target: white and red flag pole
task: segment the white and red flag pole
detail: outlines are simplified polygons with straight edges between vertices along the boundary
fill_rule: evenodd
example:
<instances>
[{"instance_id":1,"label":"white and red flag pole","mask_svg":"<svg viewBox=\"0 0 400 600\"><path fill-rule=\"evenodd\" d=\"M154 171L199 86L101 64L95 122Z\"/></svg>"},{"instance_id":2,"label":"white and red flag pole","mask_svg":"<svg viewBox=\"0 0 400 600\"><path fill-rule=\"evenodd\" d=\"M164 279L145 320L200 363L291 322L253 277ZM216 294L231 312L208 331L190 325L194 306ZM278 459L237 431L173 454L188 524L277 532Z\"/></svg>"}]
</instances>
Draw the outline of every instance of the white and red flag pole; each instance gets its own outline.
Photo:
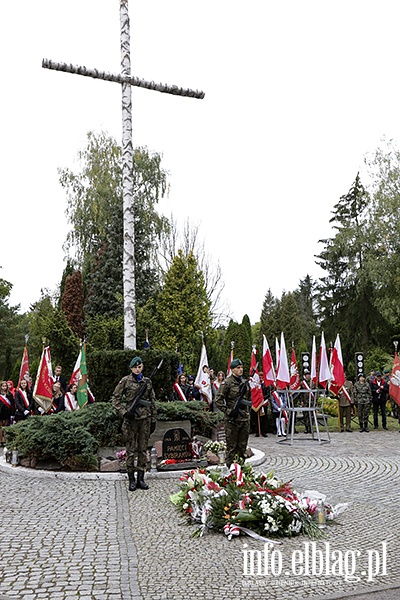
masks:
<instances>
[{"instance_id":1,"label":"white and red flag pole","mask_svg":"<svg viewBox=\"0 0 400 600\"><path fill-rule=\"evenodd\" d=\"M313 336L312 348L311 355L311 371L310 373L311 379L314 383L316 386L318 381L317 372L317 362L316 347L316 343L315 336Z\"/></svg>"},{"instance_id":2,"label":"white and red flag pole","mask_svg":"<svg viewBox=\"0 0 400 600\"><path fill-rule=\"evenodd\" d=\"M301 384L300 379L297 363L295 352L294 348L292 347L291 355L290 372L290 382L289 386L291 390L295 390L299 389Z\"/></svg>"},{"instance_id":3,"label":"white and red flag pole","mask_svg":"<svg viewBox=\"0 0 400 600\"><path fill-rule=\"evenodd\" d=\"M343 360L339 334L337 334L334 346L332 350L331 359L331 363L330 365L331 369L332 379L329 385L329 389L334 395L338 395L342 388L344 384L345 380L345 376Z\"/></svg>"},{"instance_id":4,"label":"white and red flag pole","mask_svg":"<svg viewBox=\"0 0 400 600\"><path fill-rule=\"evenodd\" d=\"M282 331L281 336L280 350L279 365L277 375L277 386L281 389L285 389L290 382L290 376L287 356L284 335Z\"/></svg>"},{"instance_id":5,"label":"white and red flag pole","mask_svg":"<svg viewBox=\"0 0 400 600\"><path fill-rule=\"evenodd\" d=\"M319 377L320 386L326 388L328 384L332 378L332 375L330 370L327 356L326 347L324 336L323 331L321 335L320 354Z\"/></svg>"},{"instance_id":6,"label":"white and red flag pole","mask_svg":"<svg viewBox=\"0 0 400 600\"><path fill-rule=\"evenodd\" d=\"M227 370L227 375L228 377L231 373L231 368L230 366L232 361L234 357L234 341L231 341L231 349L230 354L228 359Z\"/></svg>"},{"instance_id":7,"label":"white and red flag pole","mask_svg":"<svg viewBox=\"0 0 400 600\"><path fill-rule=\"evenodd\" d=\"M253 410L258 411L263 406L264 400L258 369L258 365L256 355L257 355L257 351L255 346L253 346L251 360L249 378L249 383L251 391L252 407Z\"/></svg>"},{"instance_id":8,"label":"white and red flag pole","mask_svg":"<svg viewBox=\"0 0 400 600\"><path fill-rule=\"evenodd\" d=\"M272 356L268 344L267 340L265 335L263 335L263 349L262 364L263 378L265 386L267 387L270 385L275 385L276 377L275 371L274 369Z\"/></svg>"},{"instance_id":9,"label":"white and red flag pole","mask_svg":"<svg viewBox=\"0 0 400 600\"><path fill-rule=\"evenodd\" d=\"M210 406L212 402L212 393L209 373L208 370L208 361L206 349L205 345L203 340L199 365L197 375L195 380L195 384L198 388L205 402Z\"/></svg>"}]
</instances>

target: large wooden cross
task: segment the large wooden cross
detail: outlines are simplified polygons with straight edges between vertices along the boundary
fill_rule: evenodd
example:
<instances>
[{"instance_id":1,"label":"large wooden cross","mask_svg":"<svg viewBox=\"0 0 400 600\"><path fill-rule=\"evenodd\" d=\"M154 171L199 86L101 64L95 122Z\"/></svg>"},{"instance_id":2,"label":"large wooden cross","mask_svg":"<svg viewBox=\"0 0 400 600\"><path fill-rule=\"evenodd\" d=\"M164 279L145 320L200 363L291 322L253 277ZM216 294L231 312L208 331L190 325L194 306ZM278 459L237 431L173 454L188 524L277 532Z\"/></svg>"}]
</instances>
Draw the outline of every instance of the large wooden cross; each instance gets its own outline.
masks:
<instances>
[{"instance_id":1,"label":"large wooden cross","mask_svg":"<svg viewBox=\"0 0 400 600\"><path fill-rule=\"evenodd\" d=\"M134 216L133 212L134 200L133 159L132 126L132 110L131 85L174 95L203 99L205 94L200 91L171 86L164 84L157 84L153 81L147 81L131 76L130 43L130 26L128 8L128 0L120 0L121 50L121 74L115 74L66 63L58 63L48 59L43 59L41 67L119 83L122 87L122 157L124 242L123 247L123 282L124 304L124 348L129 349L136 349L136 326L134 244Z\"/></svg>"}]
</instances>

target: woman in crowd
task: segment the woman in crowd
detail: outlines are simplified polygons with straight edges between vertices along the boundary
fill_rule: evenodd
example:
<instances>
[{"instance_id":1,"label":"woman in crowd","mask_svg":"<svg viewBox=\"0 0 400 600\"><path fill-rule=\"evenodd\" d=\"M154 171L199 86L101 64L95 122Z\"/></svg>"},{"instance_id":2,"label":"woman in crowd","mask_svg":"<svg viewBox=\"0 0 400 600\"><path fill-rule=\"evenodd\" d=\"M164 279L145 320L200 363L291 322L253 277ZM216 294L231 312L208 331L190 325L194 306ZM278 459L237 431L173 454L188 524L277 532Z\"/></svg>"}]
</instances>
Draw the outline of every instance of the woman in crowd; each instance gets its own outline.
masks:
<instances>
[{"instance_id":1,"label":"woman in crowd","mask_svg":"<svg viewBox=\"0 0 400 600\"><path fill-rule=\"evenodd\" d=\"M20 383L18 388L15 392L15 398L14 396L15 406L15 419L18 423L18 421L24 420L34 413L34 402L32 392L28 387L28 383L24 378Z\"/></svg>"},{"instance_id":2,"label":"woman in crowd","mask_svg":"<svg viewBox=\"0 0 400 600\"><path fill-rule=\"evenodd\" d=\"M75 384L71 384L73 385L69 386L69 391L67 391L64 397L64 406L66 411L73 411L79 409L79 406L77 400L77 392L78 386Z\"/></svg>"},{"instance_id":3,"label":"woman in crowd","mask_svg":"<svg viewBox=\"0 0 400 600\"><path fill-rule=\"evenodd\" d=\"M51 412L52 414L60 412L65 410L65 402L64 395L61 390L61 385L60 381L56 381L53 385L52 390L52 403Z\"/></svg>"},{"instance_id":4,"label":"woman in crowd","mask_svg":"<svg viewBox=\"0 0 400 600\"><path fill-rule=\"evenodd\" d=\"M187 399L187 394L188 386L186 376L187 375L181 374L178 378L177 382L174 384L173 389L173 400L176 401L186 401Z\"/></svg>"},{"instance_id":5,"label":"woman in crowd","mask_svg":"<svg viewBox=\"0 0 400 600\"><path fill-rule=\"evenodd\" d=\"M5 444L5 438L3 428L9 425L13 409L14 400L12 396L9 392L7 382L3 381L0 385L0 444L3 445Z\"/></svg>"}]
</instances>

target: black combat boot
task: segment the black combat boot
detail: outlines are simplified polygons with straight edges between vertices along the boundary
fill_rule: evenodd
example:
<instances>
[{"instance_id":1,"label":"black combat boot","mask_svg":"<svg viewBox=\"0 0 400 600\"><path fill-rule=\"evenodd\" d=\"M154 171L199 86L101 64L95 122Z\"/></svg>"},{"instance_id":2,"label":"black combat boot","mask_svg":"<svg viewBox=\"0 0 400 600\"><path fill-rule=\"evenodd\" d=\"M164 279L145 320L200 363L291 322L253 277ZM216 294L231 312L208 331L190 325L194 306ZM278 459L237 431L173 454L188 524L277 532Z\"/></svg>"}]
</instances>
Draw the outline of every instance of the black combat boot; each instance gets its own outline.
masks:
<instances>
[{"instance_id":1,"label":"black combat boot","mask_svg":"<svg viewBox=\"0 0 400 600\"><path fill-rule=\"evenodd\" d=\"M130 472L128 473L129 481L129 491L134 491L138 488L137 487L135 479L135 474L134 472Z\"/></svg>"},{"instance_id":2,"label":"black combat boot","mask_svg":"<svg viewBox=\"0 0 400 600\"><path fill-rule=\"evenodd\" d=\"M149 489L149 487L144 481L144 471L142 470L138 470L137 483L137 488L145 490Z\"/></svg>"}]
</instances>

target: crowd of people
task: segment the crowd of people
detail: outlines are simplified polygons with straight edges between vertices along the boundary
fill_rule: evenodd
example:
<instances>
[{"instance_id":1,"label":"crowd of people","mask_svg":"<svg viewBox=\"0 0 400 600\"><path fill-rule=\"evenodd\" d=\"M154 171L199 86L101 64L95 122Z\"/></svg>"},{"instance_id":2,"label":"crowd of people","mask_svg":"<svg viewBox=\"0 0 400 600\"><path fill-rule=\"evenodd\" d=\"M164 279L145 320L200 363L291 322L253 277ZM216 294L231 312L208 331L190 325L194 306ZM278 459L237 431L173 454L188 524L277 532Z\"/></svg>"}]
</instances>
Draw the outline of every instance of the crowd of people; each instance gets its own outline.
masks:
<instances>
[{"instance_id":1,"label":"crowd of people","mask_svg":"<svg viewBox=\"0 0 400 600\"><path fill-rule=\"evenodd\" d=\"M23 421L33 415L43 415L45 412L41 405L34 399L33 392L34 388L32 378L27 374L18 384L16 389L12 380L0 382L0 444L4 445L5 439L3 428L17 422ZM52 403L50 408L45 414L54 414L64 411L71 411L79 409L79 405L77 399L77 385L74 383L69 386L62 374L62 366L56 365L52 379Z\"/></svg>"}]
</instances>

